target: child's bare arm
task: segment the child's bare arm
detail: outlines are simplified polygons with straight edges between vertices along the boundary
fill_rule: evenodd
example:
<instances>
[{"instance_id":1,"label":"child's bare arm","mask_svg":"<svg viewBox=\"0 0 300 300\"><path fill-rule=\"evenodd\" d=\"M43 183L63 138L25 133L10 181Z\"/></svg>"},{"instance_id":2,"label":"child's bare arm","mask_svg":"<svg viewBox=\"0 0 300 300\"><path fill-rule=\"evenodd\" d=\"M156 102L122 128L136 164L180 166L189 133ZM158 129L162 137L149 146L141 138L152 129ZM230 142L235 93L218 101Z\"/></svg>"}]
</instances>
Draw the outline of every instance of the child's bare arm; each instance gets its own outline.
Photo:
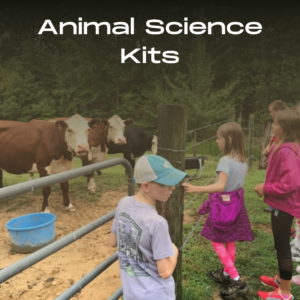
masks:
<instances>
[{"instance_id":1,"label":"child's bare arm","mask_svg":"<svg viewBox=\"0 0 300 300\"><path fill-rule=\"evenodd\" d=\"M205 186L194 186L188 183L183 183L182 185L184 186L185 192L189 192L196 193L196 192L203 193L210 193L223 192L225 188L228 176L227 174L221 171L220 170L217 183Z\"/></svg>"},{"instance_id":2,"label":"child's bare arm","mask_svg":"<svg viewBox=\"0 0 300 300\"><path fill-rule=\"evenodd\" d=\"M117 247L117 236L113 233L111 233L109 239L109 243L111 247Z\"/></svg>"},{"instance_id":3,"label":"child's bare arm","mask_svg":"<svg viewBox=\"0 0 300 300\"><path fill-rule=\"evenodd\" d=\"M157 261L158 272L160 276L164 279L166 279L170 277L172 275L177 263L178 251L177 247L172 243L175 254L172 256L167 258L161 259Z\"/></svg>"}]
</instances>

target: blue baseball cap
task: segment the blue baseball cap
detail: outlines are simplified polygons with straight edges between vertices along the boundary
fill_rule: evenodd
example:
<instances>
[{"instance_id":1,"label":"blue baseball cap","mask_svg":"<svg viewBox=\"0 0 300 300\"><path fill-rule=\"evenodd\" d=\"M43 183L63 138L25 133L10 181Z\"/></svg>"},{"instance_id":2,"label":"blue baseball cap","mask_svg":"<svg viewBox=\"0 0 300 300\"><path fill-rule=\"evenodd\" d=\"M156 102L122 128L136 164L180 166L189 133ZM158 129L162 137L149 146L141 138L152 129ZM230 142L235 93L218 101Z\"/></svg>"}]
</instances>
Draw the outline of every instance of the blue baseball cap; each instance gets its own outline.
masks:
<instances>
[{"instance_id":1,"label":"blue baseball cap","mask_svg":"<svg viewBox=\"0 0 300 300\"><path fill-rule=\"evenodd\" d=\"M164 158L157 155L147 154L141 157L140 157L135 166L134 172L134 176L135 182L140 184L144 182L149 182L153 181L167 186L172 186L177 184L188 174L184 172L175 168Z\"/></svg>"}]
</instances>

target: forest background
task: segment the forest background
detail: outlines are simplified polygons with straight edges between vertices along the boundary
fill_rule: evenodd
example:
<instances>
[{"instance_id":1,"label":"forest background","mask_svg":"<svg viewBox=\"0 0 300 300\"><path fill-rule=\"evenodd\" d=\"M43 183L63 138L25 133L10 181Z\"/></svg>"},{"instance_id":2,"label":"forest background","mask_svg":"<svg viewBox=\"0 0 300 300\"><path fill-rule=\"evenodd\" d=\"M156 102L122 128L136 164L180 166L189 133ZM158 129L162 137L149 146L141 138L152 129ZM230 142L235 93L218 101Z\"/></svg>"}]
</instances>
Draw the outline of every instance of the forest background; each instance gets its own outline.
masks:
<instances>
[{"instance_id":1,"label":"forest background","mask_svg":"<svg viewBox=\"0 0 300 300\"><path fill-rule=\"evenodd\" d=\"M127 3L122 6L116 3L93 6L86 4L79 6L63 4L38 7L32 4L4 5L0 12L0 119L24 121L70 116L76 113L86 117L106 118L118 113L123 119L133 118L136 125L150 132L157 132L158 108L159 104L176 103L186 104L188 108L188 129L197 128L226 119L229 107L235 107L236 116L247 120L250 113L254 113L258 125L268 118L268 103L280 98L290 106L300 102L300 32L299 4L278 6L268 5L250 6L244 2L242 7L227 3L219 4L212 1L194 5L186 3L182 5L175 1L170 5L134 4ZM234 21L245 24L254 21L262 23L263 29L259 35L250 35L245 32L239 35L221 34L220 29L217 25L212 34L148 35L145 30L147 19L159 19L165 22L177 21L183 24L184 17L188 17L188 23L199 21L206 23L219 21L227 24ZM105 28L101 29L99 35L95 35L92 29L88 35L73 35L71 26L66 26L63 35L55 35L50 32L37 34L46 19L50 19L57 30L59 22L78 22L79 17L88 22L130 22L131 17L135 17L135 35L107 35ZM121 65L121 48L125 48L127 52L144 46L162 51L173 50L179 53L179 62L175 64L153 64L149 58L147 63L137 64L129 59ZM142 54L136 54L137 59Z\"/></svg>"}]
</instances>

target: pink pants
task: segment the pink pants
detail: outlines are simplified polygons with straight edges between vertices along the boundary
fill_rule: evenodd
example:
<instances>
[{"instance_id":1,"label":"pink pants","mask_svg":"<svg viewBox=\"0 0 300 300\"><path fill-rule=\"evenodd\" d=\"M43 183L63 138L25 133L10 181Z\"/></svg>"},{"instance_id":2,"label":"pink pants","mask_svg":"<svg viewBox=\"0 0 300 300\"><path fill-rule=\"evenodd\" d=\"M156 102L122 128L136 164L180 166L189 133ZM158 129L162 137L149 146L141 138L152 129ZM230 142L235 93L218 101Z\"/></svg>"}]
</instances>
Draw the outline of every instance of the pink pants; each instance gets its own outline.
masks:
<instances>
[{"instance_id":1,"label":"pink pants","mask_svg":"<svg viewBox=\"0 0 300 300\"><path fill-rule=\"evenodd\" d=\"M239 275L234 265L236 251L235 242L233 241L231 242L225 243L225 245L222 243L211 242L214 249L223 265L224 269L225 272L228 273L231 278L235 278L239 276Z\"/></svg>"}]
</instances>

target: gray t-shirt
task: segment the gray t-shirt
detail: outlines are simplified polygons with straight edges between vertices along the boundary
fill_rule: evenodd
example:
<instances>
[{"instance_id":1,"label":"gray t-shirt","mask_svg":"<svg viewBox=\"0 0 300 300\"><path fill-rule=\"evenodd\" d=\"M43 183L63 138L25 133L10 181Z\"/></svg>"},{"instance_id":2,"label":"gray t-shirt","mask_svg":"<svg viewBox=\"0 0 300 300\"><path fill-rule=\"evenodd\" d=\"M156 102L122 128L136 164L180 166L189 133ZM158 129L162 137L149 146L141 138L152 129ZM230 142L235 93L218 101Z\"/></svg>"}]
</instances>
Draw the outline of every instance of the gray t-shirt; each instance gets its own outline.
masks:
<instances>
[{"instance_id":1,"label":"gray t-shirt","mask_svg":"<svg viewBox=\"0 0 300 300\"><path fill-rule=\"evenodd\" d=\"M155 207L139 202L132 196L128 196L121 199L117 207L114 221L111 229L112 233L117 234L118 246L118 253L124 297L125 300L171 300L175 299L175 284L172 276L166 279L161 278L157 268L157 260L173 256L175 254L173 248L169 233L167 221L157 213Z\"/></svg>"},{"instance_id":2,"label":"gray t-shirt","mask_svg":"<svg viewBox=\"0 0 300 300\"><path fill-rule=\"evenodd\" d=\"M227 174L228 176L225 188L224 190L225 192L237 190L242 187L243 187L245 178L247 173L247 163L245 162L238 162L235 158L231 158L227 156L225 156L220 159L216 171L217 174L216 179L216 183L218 180L218 176L220 171L221 171Z\"/></svg>"}]
</instances>

